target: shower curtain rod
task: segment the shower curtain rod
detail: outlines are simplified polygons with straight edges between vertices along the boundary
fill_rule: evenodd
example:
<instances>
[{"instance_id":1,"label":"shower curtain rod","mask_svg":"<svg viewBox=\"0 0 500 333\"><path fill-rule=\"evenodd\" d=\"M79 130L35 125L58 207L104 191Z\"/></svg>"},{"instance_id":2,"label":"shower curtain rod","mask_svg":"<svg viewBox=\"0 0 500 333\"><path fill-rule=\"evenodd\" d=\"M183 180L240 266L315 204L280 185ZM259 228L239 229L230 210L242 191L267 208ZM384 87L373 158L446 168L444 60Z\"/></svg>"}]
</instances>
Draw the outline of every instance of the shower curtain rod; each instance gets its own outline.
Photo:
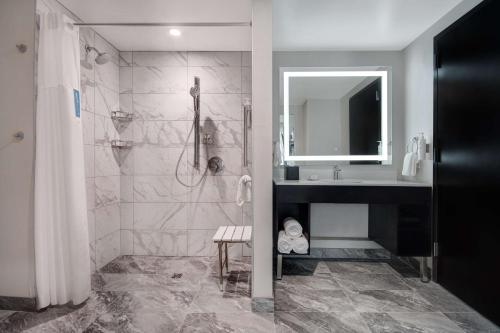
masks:
<instances>
[{"instance_id":1,"label":"shower curtain rod","mask_svg":"<svg viewBox=\"0 0 500 333\"><path fill-rule=\"evenodd\" d=\"M104 23L99 22L95 23L74 23L74 25L79 26L125 26L148 27L160 26L167 27L237 27L252 26L252 22L174 22L170 23L166 22L144 23Z\"/></svg>"}]
</instances>

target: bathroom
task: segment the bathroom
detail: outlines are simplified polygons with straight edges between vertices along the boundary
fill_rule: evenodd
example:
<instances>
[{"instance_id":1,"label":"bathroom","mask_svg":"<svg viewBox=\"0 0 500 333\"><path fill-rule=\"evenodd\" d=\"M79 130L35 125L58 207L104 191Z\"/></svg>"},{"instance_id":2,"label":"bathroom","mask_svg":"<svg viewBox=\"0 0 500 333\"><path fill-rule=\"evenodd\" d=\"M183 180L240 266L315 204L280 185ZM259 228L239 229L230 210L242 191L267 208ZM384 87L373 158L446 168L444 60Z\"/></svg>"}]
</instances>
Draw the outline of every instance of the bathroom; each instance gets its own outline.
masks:
<instances>
[{"instance_id":1,"label":"bathroom","mask_svg":"<svg viewBox=\"0 0 500 333\"><path fill-rule=\"evenodd\" d=\"M493 245L500 231L489 222L497 218L492 200L498 192L497 157L487 159L500 141L486 120L469 121L463 115L474 102L494 121L496 96L489 88L500 84L490 73L500 73L495 15L500 15L500 6L493 0L393 0L369 2L358 0L264 0L151 0L145 1L3 0L0 5L1 41L0 206L0 332L500 332L499 291L493 283L500 275L494 263L499 257ZM470 85L477 97L469 97ZM478 228L467 226L472 219Z\"/></svg>"}]
</instances>

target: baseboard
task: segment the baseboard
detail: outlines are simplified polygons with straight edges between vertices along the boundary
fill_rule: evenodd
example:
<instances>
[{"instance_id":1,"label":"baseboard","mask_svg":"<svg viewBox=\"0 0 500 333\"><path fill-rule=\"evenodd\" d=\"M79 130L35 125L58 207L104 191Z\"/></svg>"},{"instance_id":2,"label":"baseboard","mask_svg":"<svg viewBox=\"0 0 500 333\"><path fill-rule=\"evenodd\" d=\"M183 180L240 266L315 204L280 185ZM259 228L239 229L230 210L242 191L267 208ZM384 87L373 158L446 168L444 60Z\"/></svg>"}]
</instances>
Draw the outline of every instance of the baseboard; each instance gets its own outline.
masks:
<instances>
[{"instance_id":1,"label":"baseboard","mask_svg":"<svg viewBox=\"0 0 500 333\"><path fill-rule=\"evenodd\" d=\"M36 311L36 298L18 297L0 296L0 310L21 311Z\"/></svg>"}]
</instances>

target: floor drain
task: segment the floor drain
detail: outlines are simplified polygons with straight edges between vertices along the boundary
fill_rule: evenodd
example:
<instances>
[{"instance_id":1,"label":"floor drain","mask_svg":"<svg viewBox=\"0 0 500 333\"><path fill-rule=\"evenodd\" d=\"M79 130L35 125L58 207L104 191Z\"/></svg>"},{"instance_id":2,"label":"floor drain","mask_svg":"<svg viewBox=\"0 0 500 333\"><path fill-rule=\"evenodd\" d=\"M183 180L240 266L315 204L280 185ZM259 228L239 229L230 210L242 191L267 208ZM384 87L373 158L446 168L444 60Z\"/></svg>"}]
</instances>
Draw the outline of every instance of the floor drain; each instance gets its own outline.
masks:
<instances>
[{"instance_id":1,"label":"floor drain","mask_svg":"<svg viewBox=\"0 0 500 333\"><path fill-rule=\"evenodd\" d=\"M170 277L173 279L179 279L181 278L183 274L181 273L175 273Z\"/></svg>"}]
</instances>

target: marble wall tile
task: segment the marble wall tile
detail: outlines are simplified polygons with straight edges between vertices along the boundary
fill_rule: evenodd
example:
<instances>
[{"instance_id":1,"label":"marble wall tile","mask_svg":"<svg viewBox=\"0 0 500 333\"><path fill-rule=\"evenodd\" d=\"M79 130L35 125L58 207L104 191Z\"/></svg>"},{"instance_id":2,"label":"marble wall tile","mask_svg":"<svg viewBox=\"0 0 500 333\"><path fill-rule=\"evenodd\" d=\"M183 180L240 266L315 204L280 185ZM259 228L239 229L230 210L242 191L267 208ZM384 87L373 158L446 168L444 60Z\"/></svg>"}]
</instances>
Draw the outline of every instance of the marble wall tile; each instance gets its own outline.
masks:
<instances>
[{"instance_id":1,"label":"marble wall tile","mask_svg":"<svg viewBox=\"0 0 500 333\"><path fill-rule=\"evenodd\" d=\"M95 221L96 239L99 239L103 237L120 229L120 204L113 204L95 209Z\"/></svg>"},{"instance_id":2,"label":"marble wall tile","mask_svg":"<svg viewBox=\"0 0 500 333\"><path fill-rule=\"evenodd\" d=\"M131 230L122 230L124 229L120 230L120 255L132 255L134 254L133 245L133 231Z\"/></svg>"},{"instance_id":3,"label":"marble wall tile","mask_svg":"<svg viewBox=\"0 0 500 333\"><path fill-rule=\"evenodd\" d=\"M252 88L252 80L251 75L252 75L250 67L242 67L242 85L241 92L245 94L251 94Z\"/></svg>"},{"instance_id":4,"label":"marble wall tile","mask_svg":"<svg viewBox=\"0 0 500 333\"><path fill-rule=\"evenodd\" d=\"M184 92L183 93L173 94L135 94L133 102L135 117L142 120L188 120L192 119L192 109L188 106L192 104L192 98Z\"/></svg>"},{"instance_id":5,"label":"marble wall tile","mask_svg":"<svg viewBox=\"0 0 500 333\"><path fill-rule=\"evenodd\" d=\"M203 128L203 133L207 133L211 134L214 141L214 146L217 147L224 148L237 147L242 148L242 121L209 121L205 120L202 124Z\"/></svg>"},{"instance_id":6,"label":"marble wall tile","mask_svg":"<svg viewBox=\"0 0 500 333\"><path fill-rule=\"evenodd\" d=\"M241 52L188 52L188 66L202 66L225 67L240 67L242 62L241 57Z\"/></svg>"},{"instance_id":7,"label":"marble wall tile","mask_svg":"<svg viewBox=\"0 0 500 333\"><path fill-rule=\"evenodd\" d=\"M134 210L133 203L123 203L123 201L120 205L120 229L127 229L132 230L134 227Z\"/></svg>"},{"instance_id":8,"label":"marble wall tile","mask_svg":"<svg viewBox=\"0 0 500 333\"><path fill-rule=\"evenodd\" d=\"M151 66L162 67L187 67L187 52L170 52L142 51L139 52L133 52L133 65L139 67L147 67Z\"/></svg>"},{"instance_id":9,"label":"marble wall tile","mask_svg":"<svg viewBox=\"0 0 500 333\"><path fill-rule=\"evenodd\" d=\"M120 230L118 230L105 236L100 239L96 240L96 269L99 269L120 255Z\"/></svg>"},{"instance_id":10,"label":"marble wall tile","mask_svg":"<svg viewBox=\"0 0 500 333\"><path fill-rule=\"evenodd\" d=\"M119 110L119 96L118 87L116 91L108 88L107 86L97 85L94 90L95 100L95 111L96 115L99 115L107 117L111 117L111 112Z\"/></svg>"},{"instance_id":11,"label":"marble wall tile","mask_svg":"<svg viewBox=\"0 0 500 333\"><path fill-rule=\"evenodd\" d=\"M132 52L128 51L122 51L124 52L119 52L119 66L126 66L124 67L132 66Z\"/></svg>"},{"instance_id":12,"label":"marble wall tile","mask_svg":"<svg viewBox=\"0 0 500 333\"><path fill-rule=\"evenodd\" d=\"M133 201L133 176L128 176L122 175L120 178L120 201L123 203L132 203Z\"/></svg>"},{"instance_id":13,"label":"marble wall tile","mask_svg":"<svg viewBox=\"0 0 500 333\"><path fill-rule=\"evenodd\" d=\"M133 67L133 93L185 93L187 88L187 67Z\"/></svg>"},{"instance_id":14,"label":"marble wall tile","mask_svg":"<svg viewBox=\"0 0 500 333\"><path fill-rule=\"evenodd\" d=\"M84 145L84 156L85 170L85 174L86 178L94 177L94 145Z\"/></svg>"},{"instance_id":15,"label":"marble wall tile","mask_svg":"<svg viewBox=\"0 0 500 333\"><path fill-rule=\"evenodd\" d=\"M187 232L184 230L174 230L165 232L151 231L136 231L134 233L134 255L153 255L176 256L183 256L187 255Z\"/></svg>"},{"instance_id":16,"label":"marble wall tile","mask_svg":"<svg viewBox=\"0 0 500 333\"><path fill-rule=\"evenodd\" d=\"M120 94L128 93L132 93L132 68L130 67L120 67L119 70L119 90Z\"/></svg>"},{"instance_id":17,"label":"marble wall tile","mask_svg":"<svg viewBox=\"0 0 500 333\"><path fill-rule=\"evenodd\" d=\"M216 203L190 203L187 218L187 229L216 229L220 226L238 225L242 225L242 208L233 203L222 203L218 202Z\"/></svg>"},{"instance_id":18,"label":"marble wall tile","mask_svg":"<svg viewBox=\"0 0 500 333\"><path fill-rule=\"evenodd\" d=\"M217 156L223 160L224 164L224 170L218 175L225 176L240 176L242 173L242 164L243 152L241 148L218 148L210 145L208 146L202 146L200 153L200 165L204 166L208 164L208 159ZM186 154L187 156L188 170L192 170L194 166L194 148L188 147Z\"/></svg>"},{"instance_id":19,"label":"marble wall tile","mask_svg":"<svg viewBox=\"0 0 500 333\"><path fill-rule=\"evenodd\" d=\"M188 194L188 190L178 183L174 176L134 176L134 202L186 202Z\"/></svg>"},{"instance_id":20,"label":"marble wall tile","mask_svg":"<svg viewBox=\"0 0 500 333\"><path fill-rule=\"evenodd\" d=\"M106 176L102 177L95 177L96 199L96 207L100 207L111 204L115 203L119 203L120 199L120 176Z\"/></svg>"},{"instance_id":21,"label":"marble wall tile","mask_svg":"<svg viewBox=\"0 0 500 333\"><path fill-rule=\"evenodd\" d=\"M83 143L88 145L92 144L93 146L94 142L94 114L90 112L84 111L81 112L82 127L83 139Z\"/></svg>"},{"instance_id":22,"label":"marble wall tile","mask_svg":"<svg viewBox=\"0 0 500 333\"><path fill-rule=\"evenodd\" d=\"M237 185L240 177L236 176L207 176L205 182L193 189L190 195L190 202L210 202L214 203L218 202L235 203L236 197Z\"/></svg>"},{"instance_id":23,"label":"marble wall tile","mask_svg":"<svg viewBox=\"0 0 500 333\"><path fill-rule=\"evenodd\" d=\"M131 94L124 94L120 93L119 96L119 109L124 112L131 113L133 114L134 113L133 102L133 95Z\"/></svg>"},{"instance_id":24,"label":"marble wall tile","mask_svg":"<svg viewBox=\"0 0 500 333\"><path fill-rule=\"evenodd\" d=\"M111 118L105 117L99 115L95 115L95 145L103 145L110 146L112 140L116 140L120 138L120 136L113 123Z\"/></svg>"},{"instance_id":25,"label":"marble wall tile","mask_svg":"<svg viewBox=\"0 0 500 333\"><path fill-rule=\"evenodd\" d=\"M81 69L80 90L80 104L81 110L90 112L94 113L94 92L95 84L93 72L93 69L85 69L82 65ZM82 60L81 62L86 61Z\"/></svg>"},{"instance_id":26,"label":"marble wall tile","mask_svg":"<svg viewBox=\"0 0 500 333\"><path fill-rule=\"evenodd\" d=\"M95 179L93 178L87 178L86 181L86 187L87 205L87 209L91 209L95 208L96 198L96 194Z\"/></svg>"},{"instance_id":27,"label":"marble wall tile","mask_svg":"<svg viewBox=\"0 0 500 333\"><path fill-rule=\"evenodd\" d=\"M116 149L114 149L109 146L95 146L95 176L120 176L120 168L116 159L118 157L115 157Z\"/></svg>"},{"instance_id":28,"label":"marble wall tile","mask_svg":"<svg viewBox=\"0 0 500 333\"><path fill-rule=\"evenodd\" d=\"M165 231L177 229L186 229L187 223L188 204L184 203L134 203L134 230L152 230Z\"/></svg>"},{"instance_id":29,"label":"marble wall tile","mask_svg":"<svg viewBox=\"0 0 500 333\"><path fill-rule=\"evenodd\" d=\"M202 67L189 67L188 75L189 79L196 76L201 78L201 93L241 93L241 67L214 67L204 66Z\"/></svg>"},{"instance_id":30,"label":"marble wall tile","mask_svg":"<svg viewBox=\"0 0 500 333\"><path fill-rule=\"evenodd\" d=\"M135 148L134 153L134 175L175 175L177 165L179 162L178 174L183 175L187 174L187 152L182 153L184 149L180 148L165 148L147 145Z\"/></svg>"},{"instance_id":31,"label":"marble wall tile","mask_svg":"<svg viewBox=\"0 0 500 333\"><path fill-rule=\"evenodd\" d=\"M241 96L237 94L205 94L200 99L200 113L202 122L208 118L215 121L218 120L242 120L242 109ZM193 108L192 103L189 105L191 113Z\"/></svg>"},{"instance_id":32,"label":"marble wall tile","mask_svg":"<svg viewBox=\"0 0 500 333\"><path fill-rule=\"evenodd\" d=\"M134 167L135 146L134 148L126 150L122 150L121 152L120 159L120 172L122 176L133 176L134 174ZM121 136L122 141L123 140L129 140L134 141L129 138L128 137L124 138Z\"/></svg>"},{"instance_id":33,"label":"marble wall tile","mask_svg":"<svg viewBox=\"0 0 500 333\"><path fill-rule=\"evenodd\" d=\"M145 144L166 147L182 147L185 145L191 124L189 121L142 121L136 120L133 125L134 141L137 145L141 145Z\"/></svg>"}]
</instances>

